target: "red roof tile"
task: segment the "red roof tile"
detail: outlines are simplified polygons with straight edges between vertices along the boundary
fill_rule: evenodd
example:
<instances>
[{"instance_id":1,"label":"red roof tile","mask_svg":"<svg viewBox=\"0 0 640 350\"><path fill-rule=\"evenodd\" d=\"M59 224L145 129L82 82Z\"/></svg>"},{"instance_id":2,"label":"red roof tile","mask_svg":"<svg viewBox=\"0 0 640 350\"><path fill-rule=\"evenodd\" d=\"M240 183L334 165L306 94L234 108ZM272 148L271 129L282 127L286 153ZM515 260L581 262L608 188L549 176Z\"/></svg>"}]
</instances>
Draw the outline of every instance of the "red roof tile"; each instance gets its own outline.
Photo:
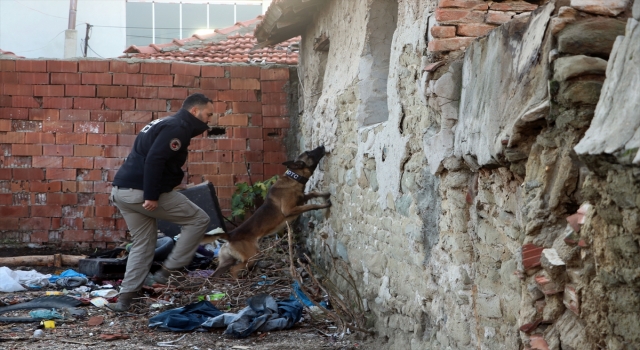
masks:
<instances>
[{"instance_id":1,"label":"red roof tile","mask_svg":"<svg viewBox=\"0 0 640 350\"><path fill-rule=\"evenodd\" d=\"M262 21L262 15L254 19L237 23L231 27L216 30L210 34L194 34L191 38L175 39L170 43L162 44L152 44L140 47L133 45L129 47L123 52L128 55L120 57L131 57L146 59L193 62L228 63L275 64L297 65L298 58L299 37L293 38L272 47L256 48L257 41L253 34L254 27Z\"/></svg>"},{"instance_id":2,"label":"red roof tile","mask_svg":"<svg viewBox=\"0 0 640 350\"><path fill-rule=\"evenodd\" d=\"M0 57L3 58L24 58L26 57L16 55L16 54L10 51L5 51L1 49L0 50Z\"/></svg>"}]
</instances>

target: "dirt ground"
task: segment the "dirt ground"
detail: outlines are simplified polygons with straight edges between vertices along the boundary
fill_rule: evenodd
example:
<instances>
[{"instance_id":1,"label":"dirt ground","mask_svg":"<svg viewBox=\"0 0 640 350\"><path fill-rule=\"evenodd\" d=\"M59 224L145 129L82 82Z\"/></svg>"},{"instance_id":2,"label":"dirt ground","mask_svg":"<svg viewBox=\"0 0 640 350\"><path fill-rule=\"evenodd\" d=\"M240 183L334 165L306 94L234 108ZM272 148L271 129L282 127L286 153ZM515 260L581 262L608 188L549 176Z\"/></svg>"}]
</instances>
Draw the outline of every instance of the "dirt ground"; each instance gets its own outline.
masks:
<instances>
[{"instance_id":1,"label":"dirt ground","mask_svg":"<svg viewBox=\"0 0 640 350\"><path fill-rule=\"evenodd\" d=\"M45 330L43 338L33 338L34 326L22 324L5 325L0 334L0 349L111 349L115 348L130 349L152 349L167 348L200 350L213 349L281 349L286 350L303 349L307 350L320 349L376 349L371 342L365 344L351 336L339 340L321 335L312 327L302 324L288 330L253 335L245 339L234 339L226 337L221 329L210 332L196 332L184 333L162 332L151 330L146 327L146 317L124 317L112 315L105 317L105 324L92 327L86 325L86 321L63 324L58 324L54 330ZM131 338L110 341L102 340L99 335L111 332L125 334ZM158 343L175 341L163 346ZM109 326L110 322L114 322L114 326Z\"/></svg>"},{"instance_id":2,"label":"dirt ground","mask_svg":"<svg viewBox=\"0 0 640 350\"><path fill-rule=\"evenodd\" d=\"M207 331L177 332L162 332L148 327L148 319L163 311L195 302L198 295L214 290L226 292L227 296L215 304L219 309L229 312L236 312L246 306L246 298L266 292L275 298L285 298L291 294L291 278L287 276L288 267L282 255L266 256L265 268L257 268L243 279L236 281L229 279L213 282L206 280L201 288L193 293L166 288L146 288L147 298L128 313L117 314L104 307L99 308L90 304L79 307L87 311L87 315L66 320L57 320L54 329L41 329L42 335L36 338L33 332L42 327L37 323L0 323L0 349L153 349L167 348L200 350L213 349L373 349L381 348L374 337L358 333L339 334L336 326L321 314L310 315L306 308L303 312L303 320L288 330L252 334L249 338L240 339L232 338L224 334L224 328ZM57 290L53 286L42 290L8 293L0 293L0 306L27 301L45 295L47 290ZM20 267L20 269L34 269L42 273L58 273L67 268L37 267ZM28 310L0 314L5 317L28 317ZM94 316L102 317L103 321L98 325L92 326L87 323ZM267 286L257 283L265 280L271 281ZM158 308L158 301L168 303ZM7 252L0 248L0 256ZM104 339L108 337L125 339Z\"/></svg>"}]
</instances>

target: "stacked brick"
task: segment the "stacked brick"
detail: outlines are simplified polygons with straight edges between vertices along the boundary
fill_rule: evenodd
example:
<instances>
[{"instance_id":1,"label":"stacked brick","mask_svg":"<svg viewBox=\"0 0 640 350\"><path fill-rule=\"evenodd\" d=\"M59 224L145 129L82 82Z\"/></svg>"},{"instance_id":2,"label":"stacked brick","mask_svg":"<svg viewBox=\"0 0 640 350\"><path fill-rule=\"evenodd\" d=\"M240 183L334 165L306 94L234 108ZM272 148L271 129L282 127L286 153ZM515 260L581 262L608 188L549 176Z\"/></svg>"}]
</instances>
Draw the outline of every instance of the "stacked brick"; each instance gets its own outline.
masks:
<instances>
[{"instance_id":1,"label":"stacked brick","mask_svg":"<svg viewBox=\"0 0 640 350\"><path fill-rule=\"evenodd\" d=\"M0 242L58 243L62 245L105 248L124 238L127 230L126 224L108 198L113 177L128 154L138 132L150 121L174 114L188 95L199 91L214 100L215 114L210 124L224 128L218 136L200 136L192 140L186 171L185 183L212 182L216 187L224 215L228 214L235 183L248 181L246 162L249 166L253 182L283 173L286 151L283 140L289 125L286 87L289 77L289 68L263 68L255 66L220 66L179 63L130 62L122 60L0 60Z\"/></svg>"},{"instance_id":2,"label":"stacked brick","mask_svg":"<svg viewBox=\"0 0 640 350\"><path fill-rule=\"evenodd\" d=\"M516 16L526 14L536 9L538 5L522 1L502 2L497 2L477 0L440 0L435 13L436 25L431 27L430 33L433 38L428 44L428 50L432 52L453 51L466 48L476 37L483 36L496 27L511 20Z\"/></svg>"}]
</instances>

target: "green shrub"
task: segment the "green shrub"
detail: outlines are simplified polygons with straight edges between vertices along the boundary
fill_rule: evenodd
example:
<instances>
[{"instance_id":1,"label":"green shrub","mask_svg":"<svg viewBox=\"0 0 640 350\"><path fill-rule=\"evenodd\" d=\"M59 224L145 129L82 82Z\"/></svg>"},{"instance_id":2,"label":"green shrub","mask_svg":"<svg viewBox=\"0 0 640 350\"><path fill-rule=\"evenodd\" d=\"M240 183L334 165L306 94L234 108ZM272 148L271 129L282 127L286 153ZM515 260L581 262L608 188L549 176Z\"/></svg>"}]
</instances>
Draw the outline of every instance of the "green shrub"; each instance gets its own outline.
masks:
<instances>
[{"instance_id":1,"label":"green shrub","mask_svg":"<svg viewBox=\"0 0 640 350\"><path fill-rule=\"evenodd\" d=\"M261 205L265 198L270 187L277 181L278 177L277 174L269 179L262 181L258 181L251 185L245 182L236 184L236 190L232 197L231 220L244 220L247 213L251 213Z\"/></svg>"}]
</instances>

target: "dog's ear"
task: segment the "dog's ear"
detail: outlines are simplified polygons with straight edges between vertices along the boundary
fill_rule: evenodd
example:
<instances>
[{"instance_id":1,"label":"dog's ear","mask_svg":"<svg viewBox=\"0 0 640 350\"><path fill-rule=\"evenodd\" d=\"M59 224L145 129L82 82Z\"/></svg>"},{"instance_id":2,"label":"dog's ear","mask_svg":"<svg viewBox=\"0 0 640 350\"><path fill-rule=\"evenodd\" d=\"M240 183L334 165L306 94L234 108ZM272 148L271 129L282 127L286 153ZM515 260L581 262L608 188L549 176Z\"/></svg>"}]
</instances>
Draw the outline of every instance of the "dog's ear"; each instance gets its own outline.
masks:
<instances>
[{"instance_id":1,"label":"dog's ear","mask_svg":"<svg viewBox=\"0 0 640 350\"><path fill-rule=\"evenodd\" d=\"M288 168L293 169L301 169L305 167L306 165L304 162L300 161L287 161L283 163L282 164Z\"/></svg>"}]
</instances>

